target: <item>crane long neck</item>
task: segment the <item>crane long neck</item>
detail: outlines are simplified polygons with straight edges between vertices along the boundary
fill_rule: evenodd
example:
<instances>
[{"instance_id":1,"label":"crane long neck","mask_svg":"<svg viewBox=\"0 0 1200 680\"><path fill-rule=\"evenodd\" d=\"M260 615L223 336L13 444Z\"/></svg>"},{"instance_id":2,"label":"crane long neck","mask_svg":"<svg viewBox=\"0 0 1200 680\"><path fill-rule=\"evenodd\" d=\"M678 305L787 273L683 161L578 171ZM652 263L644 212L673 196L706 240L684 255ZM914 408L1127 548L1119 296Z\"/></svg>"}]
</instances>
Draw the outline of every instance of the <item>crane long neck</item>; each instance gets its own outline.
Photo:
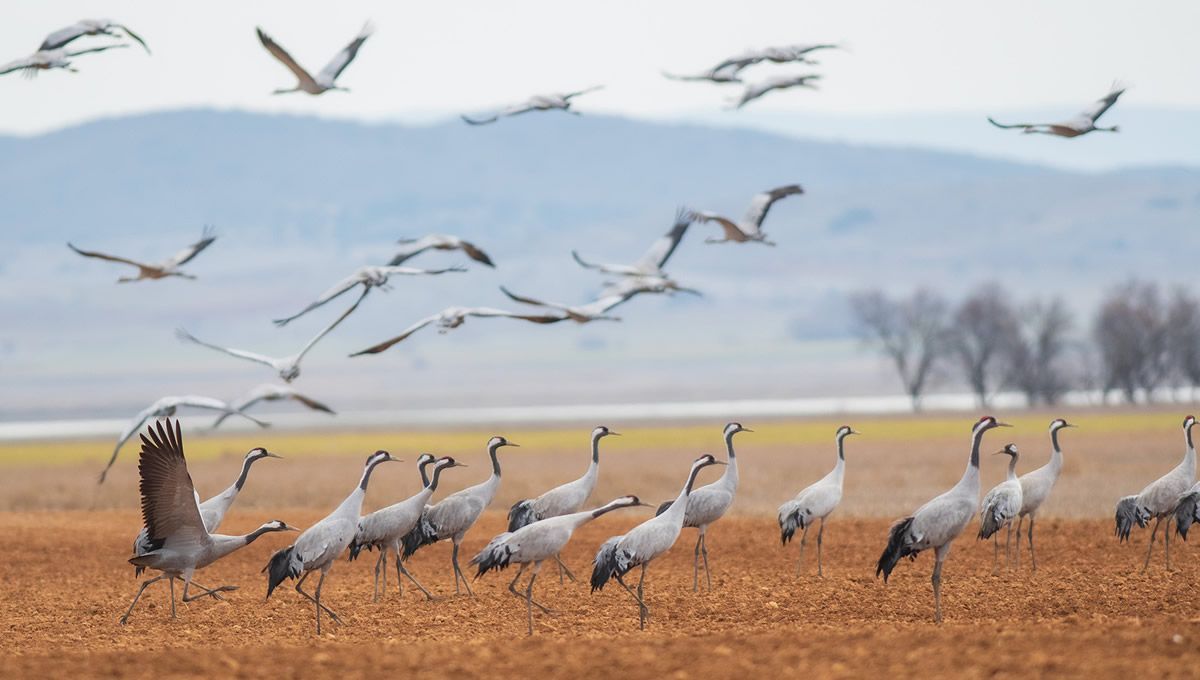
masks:
<instances>
[{"instance_id":1,"label":"crane long neck","mask_svg":"<svg viewBox=\"0 0 1200 680\"><path fill-rule=\"evenodd\" d=\"M427 472L427 466L434 461L427 461L418 465L423 487L428 487L431 482L430 478Z\"/></svg>"},{"instance_id":2,"label":"crane long neck","mask_svg":"<svg viewBox=\"0 0 1200 680\"><path fill-rule=\"evenodd\" d=\"M1056 468L1061 468L1062 464L1062 451L1060 445L1058 436L1061 428L1057 428L1051 431L1052 451L1050 464Z\"/></svg>"},{"instance_id":3,"label":"crane long neck","mask_svg":"<svg viewBox=\"0 0 1200 680\"><path fill-rule=\"evenodd\" d=\"M498 458L498 453L499 445L494 445L489 447L489 455L491 459L493 476L497 478L501 476L501 470Z\"/></svg>"},{"instance_id":4,"label":"crane long neck","mask_svg":"<svg viewBox=\"0 0 1200 680\"><path fill-rule=\"evenodd\" d=\"M357 489L356 491L366 492L370 477L375 467L383 460L374 460L366 466Z\"/></svg>"},{"instance_id":5,"label":"crane long neck","mask_svg":"<svg viewBox=\"0 0 1200 680\"><path fill-rule=\"evenodd\" d=\"M599 465L599 445L602 435L593 435L591 443L591 448L592 452L591 459L591 465Z\"/></svg>"},{"instance_id":6,"label":"crane long neck","mask_svg":"<svg viewBox=\"0 0 1200 680\"><path fill-rule=\"evenodd\" d=\"M842 433L837 439L837 452L839 464L844 463L844 441L847 435Z\"/></svg>"},{"instance_id":7,"label":"crane long neck","mask_svg":"<svg viewBox=\"0 0 1200 680\"><path fill-rule=\"evenodd\" d=\"M240 492L247 478L252 464L257 460L257 456L247 456L244 460L239 476L233 485L235 490Z\"/></svg>"},{"instance_id":8,"label":"crane long neck","mask_svg":"<svg viewBox=\"0 0 1200 680\"><path fill-rule=\"evenodd\" d=\"M244 544L248 545L256 540L262 535L278 530L269 526L260 526L260 527L251 532L243 537Z\"/></svg>"},{"instance_id":9,"label":"crane long neck","mask_svg":"<svg viewBox=\"0 0 1200 680\"><path fill-rule=\"evenodd\" d=\"M979 428L973 432L971 452L967 467L958 485L964 485L978 492L979 480L980 448L983 434L987 430L984 428Z\"/></svg>"},{"instance_id":10,"label":"crane long neck","mask_svg":"<svg viewBox=\"0 0 1200 680\"><path fill-rule=\"evenodd\" d=\"M1015 472L1018 460L1018 456L1012 456L1008 466L1007 475L1007 480L1016 480L1017 476Z\"/></svg>"},{"instance_id":11,"label":"crane long neck","mask_svg":"<svg viewBox=\"0 0 1200 680\"><path fill-rule=\"evenodd\" d=\"M588 516L588 521L599 517L604 514L624 507L628 507L630 503L624 502L613 502L584 514Z\"/></svg>"},{"instance_id":12,"label":"crane long neck","mask_svg":"<svg viewBox=\"0 0 1200 680\"><path fill-rule=\"evenodd\" d=\"M1185 429L1186 452L1182 464L1189 467L1192 472L1193 477L1196 463L1196 451L1193 443L1192 432L1192 427L1190 426Z\"/></svg>"},{"instance_id":13,"label":"crane long neck","mask_svg":"<svg viewBox=\"0 0 1200 680\"><path fill-rule=\"evenodd\" d=\"M431 479L424 487L431 493L437 490L440 475L444 468L443 466L436 466Z\"/></svg>"}]
</instances>

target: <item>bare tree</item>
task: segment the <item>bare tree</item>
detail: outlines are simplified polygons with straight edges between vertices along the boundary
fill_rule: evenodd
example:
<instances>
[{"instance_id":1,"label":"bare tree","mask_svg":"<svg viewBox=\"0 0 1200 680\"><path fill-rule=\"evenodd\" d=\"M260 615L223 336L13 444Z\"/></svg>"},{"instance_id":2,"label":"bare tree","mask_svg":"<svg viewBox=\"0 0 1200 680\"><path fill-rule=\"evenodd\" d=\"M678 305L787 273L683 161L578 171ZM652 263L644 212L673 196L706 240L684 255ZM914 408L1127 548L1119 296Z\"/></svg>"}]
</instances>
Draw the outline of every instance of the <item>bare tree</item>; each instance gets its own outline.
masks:
<instances>
[{"instance_id":1,"label":"bare tree","mask_svg":"<svg viewBox=\"0 0 1200 680\"><path fill-rule=\"evenodd\" d=\"M967 382L975 394L980 407L987 407L992 390L1004 382L1002 375L1004 354L1006 350L1015 344L1018 331L1017 320L1006 292L996 283L984 283L964 299L955 312L949 336L950 347L958 362Z\"/></svg>"},{"instance_id":2,"label":"bare tree","mask_svg":"<svg viewBox=\"0 0 1200 680\"><path fill-rule=\"evenodd\" d=\"M1166 313L1158 287L1154 284L1132 281L1111 292L1100 307L1093 333L1104 369L1104 390L1120 389L1128 401L1133 402L1140 390L1148 401L1152 398L1153 392L1169 374L1171 366L1168 350Z\"/></svg>"},{"instance_id":3,"label":"bare tree","mask_svg":"<svg viewBox=\"0 0 1200 680\"><path fill-rule=\"evenodd\" d=\"M1009 337L1010 344L1006 349L1010 379L1012 383L1023 392L1030 406L1040 403L1053 406L1070 387L1070 377L1067 369L1064 365L1069 347L1069 336L1073 323L1070 313L1061 299L1056 298L1046 302L1035 302L1026 306L1018 316L1017 331Z\"/></svg>"},{"instance_id":4,"label":"bare tree","mask_svg":"<svg viewBox=\"0 0 1200 680\"><path fill-rule=\"evenodd\" d=\"M1174 291L1167 313L1166 323L1167 349L1173 369L1176 373L1193 391L1200 382L1200 301L1181 287Z\"/></svg>"},{"instance_id":5,"label":"bare tree","mask_svg":"<svg viewBox=\"0 0 1200 680\"><path fill-rule=\"evenodd\" d=\"M892 361L915 410L919 410L921 397L936 366L944 358L948 345L948 306L945 300L931 291L919 289L910 298L893 300L878 290L862 292L852 295L850 299L852 313L857 321L859 334L865 341L878 345L882 352Z\"/></svg>"}]
</instances>

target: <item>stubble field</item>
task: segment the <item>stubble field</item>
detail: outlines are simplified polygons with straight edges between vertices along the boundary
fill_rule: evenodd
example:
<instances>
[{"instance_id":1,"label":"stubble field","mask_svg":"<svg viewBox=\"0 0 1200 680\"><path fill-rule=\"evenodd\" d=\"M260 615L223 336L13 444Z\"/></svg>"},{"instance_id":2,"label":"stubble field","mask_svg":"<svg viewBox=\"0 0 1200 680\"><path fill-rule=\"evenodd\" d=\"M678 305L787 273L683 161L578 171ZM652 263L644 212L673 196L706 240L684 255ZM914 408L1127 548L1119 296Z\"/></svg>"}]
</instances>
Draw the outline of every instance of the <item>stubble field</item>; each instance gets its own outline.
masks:
<instances>
[{"instance_id":1,"label":"stubble field","mask_svg":"<svg viewBox=\"0 0 1200 680\"><path fill-rule=\"evenodd\" d=\"M673 551L650 566L646 588L652 616L645 632L637 631L637 606L616 584L595 594L583 583L560 585L552 567L543 570L534 593L557 613L535 616L535 636L526 639L524 603L505 591L513 570L475 580L475 597L454 596L447 543L425 548L410 561L413 573L442 599L430 603L409 587L399 596L393 571L385 601L371 604L373 557L337 564L326 583L325 600L345 621L315 637L312 610L286 585L264 604L266 558L295 535L269 535L196 576L203 585L240 585L224 602L199 601L179 607L179 619L171 620L166 586L153 585L125 627L116 622L139 584L125 560L138 527L134 446L125 450L106 486L94 486L106 442L0 445L0 537L4 542L0 676L36 675L309 677L322 674L356 677L399 671L414 676L541 674L619 677L729 677L748 673L840 677L921 672L953 677L1100 676L1194 677L1200 660L1200 598L1195 589L1200 570L1193 546L1173 541L1171 572L1164 569L1160 542L1149 571L1140 573L1148 531L1136 532L1133 545L1119 545L1112 535L1111 504L1170 469L1182 455L1181 412L1066 413L1081 428L1064 434L1065 471L1037 529L1039 568L991 573L992 547L974 540L974 525L957 541L947 563L943 589L946 623L932 624L931 555L899 566L887 586L872 573L890 522L956 482L965 464L970 417L866 418L852 423L865 434L849 441L845 500L825 531L825 578L816 577L812 538L801 575L795 575L796 544L781 548L773 513L778 504L826 472L833 462L833 421L745 423L757 431L737 436L742 483L734 512L709 530L713 591L691 592L693 530L685 530ZM221 531L235 534L274 517L302 527L320 518L355 485L365 455L381 447L411 462L381 467L372 481L366 511L409 496L420 484L411 463L422 450L454 456L471 467L447 472L440 496L486 478L485 432L198 436L185 429L185 444L199 493L205 498L231 482L245 449L261 443L287 459L259 462ZM652 503L674 496L692 458L700 452L723 453L718 422L705 427L634 428L604 443L596 503L630 492ZM588 428L502 433L524 446L503 453L504 479L496 503L466 538L464 561L501 529L509 503L578 476L586 465ZM610 514L578 531L563 557L584 581L598 543L649 516L643 508ZM1017 428L987 435L986 451L1017 441L1024 471L1044 463L1050 451L1044 429L1051 413L1010 418ZM1002 458L984 457L984 489L1003 477Z\"/></svg>"}]
</instances>

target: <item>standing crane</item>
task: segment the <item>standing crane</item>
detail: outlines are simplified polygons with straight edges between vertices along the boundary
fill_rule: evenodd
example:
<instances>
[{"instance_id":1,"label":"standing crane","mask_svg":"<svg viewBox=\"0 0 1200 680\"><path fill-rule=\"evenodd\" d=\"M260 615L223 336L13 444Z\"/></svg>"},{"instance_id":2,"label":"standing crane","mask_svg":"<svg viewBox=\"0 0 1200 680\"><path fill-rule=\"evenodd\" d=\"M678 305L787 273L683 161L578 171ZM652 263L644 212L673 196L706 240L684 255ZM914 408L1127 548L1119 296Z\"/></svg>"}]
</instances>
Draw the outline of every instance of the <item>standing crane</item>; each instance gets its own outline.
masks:
<instances>
[{"instance_id":1,"label":"standing crane","mask_svg":"<svg viewBox=\"0 0 1200 680\"><path fill-rule=\"evenodd\" d=\"M816 520L820 520L817 542L818 576L823 576L822 563L822 545L825 520L836 508L842 498L845 466L844 441L848 436L860 434L847 425L843 425L836 431L837 459L834 469L820 480L801 491L796 497L783 504L778 511L778 519L781 531L781 541L784 546L791 540L797 528L803 531L800 543L800 552L797 564L797 576L800 572L808 530Z\"/></svg>"},{"instance_id":2,"label":"standing crane","mask_svg":"<svg viewBox=\"0 0 1200 680\"><path fill-rule=\"evenodd\" d=\"M477 579L492 569L501 570L515 562L521 565L513 580L509 583L508 590L519 598L523 596L514 588L528 565L532 563L533 567L523 598L527 600L528 634L533 635L532 607L536 606L545 613L551 613L549 609L531 599L533 586L543 561L550 558L556 559L576 529L608 512L627 507L643 506L650 507L635 496L625 496L616 499L597 509L560 515L536 521L512 531L502 533L493 538L483 550L472 558L470 565L478 565Z\"/></svg>"},{"instance_id":3,"label":"standing crane","mask_svg":"<svg viewBox=\"0 0 1200 680\"><path fill-rule=\"evenodd\" d=\"M664 512L636 526L626 534L612 537L602 544L594 559L594 566L591 578L592 593L602 589L612 577L637 601L639 608L639 626L642 631L649 613L644 597L644 581L648 564L673 546L683 527L686 505L698 472L706 466L726 464L705 453L694 461L684 486L673 505ZM636 593L623 581L623 576L636 566L642 567Z\"/></svg>"},{"instance_id":4,"label":"standing crane","mask_svg":"<svg viewBox=\"0 0 1200 680\"><path fill-rule=\"evenodd\" d=\"M722 517L732 505L737 489L739 479L736 456L733 445L733 436L739 432L754 432L735 422L730 422L724 429L724 436L728 457L727 466L723 475L715 482L696 490L688 496L683 526L698 528L698 537L694 552L693 592L698 591L698 577L700 561L702 557L707 587L711 592L711 578L707 556L706 535L708 526ZM676 501L667 501L659 506L655 515L661 515L668 511Z\"/></svg>"},{"instance_id":5,"label":"standing crane","mask_svg":"<svg viewBox=\"0 0 1200 680\"><path fill-rule=\"evenodd\" d=\"M583 476L575 480L554 488L533 499L526 499L518 501L511 506L508 515L508 532L513 532L532 523L549 518L580 512L596 486L599 469L599 444L601 439L607 436L620 436L620 433L611 430L605 426L598 426L591 433L591 461ZM558 555L554 555L562 585L564 572L573 581L577 580Z\"/></svg>"},{"instance_id":6,"label":"standing crane","mask_svg":"<svg viewBox=\"0 0 1200 680\"><path fill-rule=\"evenodd\" d=\"M214 589L205 588L191 582L194 572L251 543L264 533L295 530L282 521L272 520L246 535L231 536L212 533L205 528L185 459L179 421L167 421L165 429L162 422L155 423L141 436L142 446L139 465L142 513L150 549L128 559L138 569L154 569L162 573L143 582L128 609L119 621L124 626L142 594L148 586L165 578L169 580L172 618L176 617L174 581L180 578L184 583L182 600L186 603L205 596L220 598L219 593L236 590L237 586L224 586ZM190 585L196 585L203 593L194 597L188 595Z\"/></svg>"},{"instance_id":7,"label":"standing crane","mask_svg":"<svg viewBox=\"0 0 1200 680\"><path fill-rule=\"evenodd\" d=\"M274 553L262 571L268 573L267 599L284 579L298 579L294 589L315 605L317 635L321 635L321 611L326 612L335 623L341 623L338 615L320 601L324 580L337 558L354 538L370 476L378 465L390 461L400 462L383 449L368 457L359 483L343 502L331 513L301 533L293 544ZM303 582L315 571L321 572L314 596L302 589Z\"/></svg>"},{"instance_id":8,"label":"standing crane","mask_svg":"<svg viewBox=\"0 0 1200 680\"><path fill-rule=\"evenodd\" d=\"M1020 563L1020 539L1021 529L1025 516L1029 517L1028 541L1031 554L1032 570L1036 571L1037 566L1033 540L1034 522L1037 512L1048 497L1061 473L1063 462L1062 452L1059 443L1058 434L1062 429L1077 427L1058 417L1050 423L1049 430L1052 446L1052 453L1049 463L1020 477L1022 496L1022 504L1016 527L1017 541L1015 563L1019 569ZM1011 535L1012 529L1011 522L1008 529Z\"/></svg>"},{"instance_id":9,"label":"standing crane","mask_svg":"<svg viewBox=\"0 0 1200 680\"><path fill-rule=\"evenodd\" d=\"M1019 454L1017 447L1011 443L1006 445L996 454L1005 454L1011 457L1007 472L1006 480L993 488L986 494L981 505L978 539L985 540L992 537L994 544L993 576L999 573L998 556L998 532L1007 526L1010 530L1008 535L1011 539L1011 523L1019 514L1022 504L1022 485L1015 472ZM1009 556L1009 545L1006 539L1006 564Z\"/></svg>"},{"instance_id":10,"label":"standing crane","mask_svg":"<svg viewBox=\"0 0 1200 680\"><path fill-rule=\"evenodd\" d=\"M432 477L425 482L422 489L411 497L362 517L358 523L356 533L349 547L349 559L354 561L363 548L370 550L379 547L380 555L375 567L375 585L373 601L378 601L380 593L379 584L381 569L384 576L383 592L386 592L386 574L387 556L389 549L394 551L400 595L404 595L402 577L406 577L429 599L434 599L428 590L407 571L401 560L401 540L416 526L429 500L437 488L441 472L449 468L466 466L458 463L452 457L444 457L436 460ZM429 464L424 453L418 463L424 480L424 465Z\"/></svg>"},{"instance_id":11,"label":"standing crane","mask_svg":"<svg viewBox=\"0 0 1200 680\"><path fill-rule=\"evenodd\" d=\"M422 547L449 538L453 541L452 564L455 580L456 594L460 593L460 580L469 595L474 596L469 584L459 565L458 555L462 541L466 533L475 523L483 511L493 500L500 484L501 470L497 451L504 446L520 447L501 436L494 436L488 442L487 449L492 465L492 475L483 482L450 495L435 505L425 508L418 522L402 539L403 551L401 558L406 560Z\"/></svg>"},{"instance_id":12,"label":"standing crane","mask_svg":"<svg viewBox=\"0 0 1200 680\"><path fill-rule=\"evenodd\" d=\"M1196 454L1192 437L1192 428L1196 423L1195 417L1190 415L1183 420L1186 449L1182 461L1170 472L1144 488L1138 495L1124 497L1118 502L1116 510L1116 532L1121 543L1128 540L1134 521L1143 529L1153 517L1155 524L1151 534L1142 571L1148 568L1156 535L1163 518L1167 518L1167 524L1164 530L1165 556L1166 569L1170 570L1169 555L1170 522L1182 496L1195 483L1196 469Z\"/></svg>"},{"instance_id":13,"label":"standing crane","mask_svg":"<svg viewBox=\"0 0 1200 680\"><path fill-rule=\"evenodd\" d=\"M877 563L876 578L882 572L886 584L891 572L903 557L913 558L922 551L928 549L935 549L935 564L931 580L933 586L935 605L935 622L941 623L941 572L953 540L961 534L977 511L980 491L979 460L982 437L989 430L1010 425L999 422L992 416L984 416L973 426L971 451L966 469L960 480L953 488L924 504L911 515L896 522L890 529L888 542Z\"/></svg>"}]
</instances>

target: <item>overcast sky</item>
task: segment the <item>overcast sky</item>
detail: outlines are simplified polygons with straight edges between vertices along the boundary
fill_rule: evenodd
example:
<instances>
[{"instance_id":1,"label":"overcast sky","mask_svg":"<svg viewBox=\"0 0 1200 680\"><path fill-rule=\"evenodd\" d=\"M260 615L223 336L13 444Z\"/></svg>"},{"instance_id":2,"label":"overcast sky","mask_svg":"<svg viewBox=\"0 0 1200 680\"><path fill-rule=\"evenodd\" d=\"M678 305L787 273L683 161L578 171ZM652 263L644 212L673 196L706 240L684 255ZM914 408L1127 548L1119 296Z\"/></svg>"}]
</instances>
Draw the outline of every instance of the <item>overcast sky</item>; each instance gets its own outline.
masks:
<instances>
[{"instance_id":1,"label":"overcast sky","mask_svg":"<svg viewBox=\"0 0 1200 680\"><path fill-rule=\"evenodd\" d=\"M821 54L822 90L779 93L753 104L756 115L1063 110L1070 114L1101 95L1115 78L1134 86L1120 104L1124 107L1200 110L1200 3L1179 1L1019 0L997 3L956 0L843 0L835 2L543 1L408 3L344 0L338 3L283 1L176 3L172 2L55 0L15 2L0 28L1 62L31 53L45 34L80 18L105 14L139 31L155 52L150 58L138 49L84 56L76 61L81 73L47 73L31 81L12 74L0 79L0 132L30 133L102 116L194 106L249 109L416 123L519 99L531 93L608 85L579 103L580 109L654 118L740 115L720 110L729 89L664 81L659 70L695 71L749 47L804 42L845 42L849 50ZM352 93L270 96L271 89L292 85L293 77L258 45L253 28L260 24L310 70L317 71L370 18L378 30L340 80ZM811 67L760 66L757 75Z\"/></svg>"}]
</instances>

